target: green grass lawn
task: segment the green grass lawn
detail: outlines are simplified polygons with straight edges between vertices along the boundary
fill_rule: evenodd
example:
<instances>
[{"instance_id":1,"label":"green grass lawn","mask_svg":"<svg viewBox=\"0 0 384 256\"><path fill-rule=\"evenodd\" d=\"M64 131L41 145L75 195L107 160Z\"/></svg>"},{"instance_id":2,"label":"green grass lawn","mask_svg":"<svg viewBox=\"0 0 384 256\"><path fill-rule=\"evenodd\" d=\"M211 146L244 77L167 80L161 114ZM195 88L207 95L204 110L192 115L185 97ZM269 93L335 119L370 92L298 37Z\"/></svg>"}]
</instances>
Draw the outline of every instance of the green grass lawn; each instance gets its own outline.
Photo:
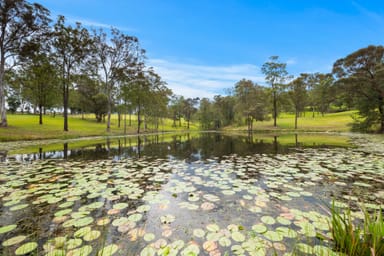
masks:
<instances>
[{"instance_id":1,"label":"green grass lawn","mask_svg":"<svg viewBox=\"0 0 384 256\"><path fill-rule=\"evenodd\" d=\"M111 122L111 132L106 132L106 123L97 123L93 115L86 115L83 120L81 116L69 116L69 132L63 132L63 117L59 115L54 116L43 116L43 125L38 125L38 115L33 115L9 114L8 119L9 127L0 129L0 141L32 140L41 139L67 139L91 136L101 136L124 135L124 120L121 121L120 127L118 127L117 115L112 115ZM298 119L298 127L297 131L336 132L345 132L350 130L350 126L353 121L352 115L356 112L352 111L328 114L323 116L317 115L313 118L311 113L306 113L306 115ZM277 121L278 127L273 127L273 120L258 122L254 122L254 131L294 131L294 115L285 113L280 115ZM178 131L187 130L185 121L182 121L182 126L173 127L173 121L169 119L164 119L157 131ZM131 126L129 126L129 117L127 117L127 134L137 134L137 117L132 115ZM238 131L247 130L246 126L231 126L224 129L226 131ZM145 133L152 132L157 132L153 124L148 124L148 128L145 132L143 123L140 131ZM191 131L199 130L199 122L193 122L189 125Z\"/></svg>"},{"instance_id":2,"label":"green grass lawn","mask_svg":"<svg viewBox=\"0 0 384 256\"><path fill-rule=\"evenodd\" d=\"M99 136L124 135L124 121L122 120L119 129L118 124L117 115L112 115L111 122L111 128L110 132L106 132L106 123L97 123L93 115L86 115L84 120L81 116L70 116L68 120L69 128L68 132L63 132L63 117L59 115L54 116L43 116L43 125L38 124L39 119L38 115L32 115L11 114L7 115L9 127L0 129L0 141L30 140L43 139L67 139L91 136ZM159 126L158 131L175 131L186 130L186 122L183 121L181 127L172 127L172 120L166 119ZM127 118L127 134L133 134L137 133L137 118L132 115L132 125L129 126L128 116ZM155 132L155 128L153 124L148 124L148 130L144 131L144 124L141 125L141 132ZM190 126L190 130L198 130L198 125L193 122Z\"/></svg>"},{"instance_id":3,"label":"green grass lawn","mask_svg":"<svg viewBox=\"0 0 384 256\"><path fill-rule=\"evenodd\" d=\"M355 111L348 111L344 112L326 114L323 116L316 114L314 118L311 113L306 112L304 116L298 118L298 127L297 131L332 132L345 132L350 131L351 125L353 121L352 115L356 113ZM294 131L294 114L284 113L278 117L277 122L277 128L273 127L273 119L268 121L258 122L254 122L253 127L255 131ZM238 127L228 127L224 130L245 130L248 128L245 126Z\"/></svg>"}]
</instances>

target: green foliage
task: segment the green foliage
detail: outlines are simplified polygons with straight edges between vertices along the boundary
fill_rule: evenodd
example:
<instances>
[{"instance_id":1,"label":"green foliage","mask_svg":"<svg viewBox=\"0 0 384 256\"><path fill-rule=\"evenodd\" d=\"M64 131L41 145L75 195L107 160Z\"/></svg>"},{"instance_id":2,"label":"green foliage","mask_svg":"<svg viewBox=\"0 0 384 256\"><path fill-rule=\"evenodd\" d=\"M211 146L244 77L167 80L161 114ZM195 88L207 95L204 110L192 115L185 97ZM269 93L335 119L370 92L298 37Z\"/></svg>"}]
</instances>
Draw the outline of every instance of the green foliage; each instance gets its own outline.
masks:
<instances>
[{"instance_id":1,"label":"green foliage","mask_svg":"<svg viewBox=\"0 0 384 256\"><path fill-rule=\"evenodd\" d=\"M333 203L331 210L332 215L330 225L332 237L336 251L342 252L348 255L358 255L362 256L379 255L384 255L384 222L381 210L370 214L366 209L362 209L364 216L364 222L360 225L354 223L351 212L349 208L343 214Z\"/></svg>"},{"instance_id":2,"label":"green foliage","mask_svg":"<svg viewBox=\"0 0 384 256\"><path fill-rule=\"evenodd\" d=\"M384 46L368 46L368 47L360 49L343 58L340 59L335 62L333 68L333 72L339 79L337 82L338 87L344 90L352 100L353 104L359 111L359 116L364 117L358 121L361 123L355 126L357 128L367 129L375 125L379 125L379 131L383 133L384 131L384 58Z\"/></svg>"}]
</instances>

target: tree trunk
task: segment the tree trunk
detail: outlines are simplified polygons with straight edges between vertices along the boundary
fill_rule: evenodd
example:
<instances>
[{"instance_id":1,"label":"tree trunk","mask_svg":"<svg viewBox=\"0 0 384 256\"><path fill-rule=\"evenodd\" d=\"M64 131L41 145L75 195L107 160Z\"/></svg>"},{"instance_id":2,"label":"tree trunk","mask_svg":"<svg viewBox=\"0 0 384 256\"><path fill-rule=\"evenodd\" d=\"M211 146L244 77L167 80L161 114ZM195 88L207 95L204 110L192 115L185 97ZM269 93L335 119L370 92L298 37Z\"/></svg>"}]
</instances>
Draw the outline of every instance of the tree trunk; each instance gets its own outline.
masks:
<instances>
[{"instance_id":1,"label":"tree trunk","mask_svg":"<svg viewBox=\"0 0 384 256\"><path fill-rule=\"evenodd\" d=\"M43 105L39 104L39 124L42 125L43 123L43 117L42 119L43 111L42 106Z\"/></svg>"},{"instance_id":2,"label":"tree trunk","mask_svg":"<svg viewBox=\"0 0 384 256\"><path fill-rule=\"evenodd\" d=\"M277 95L276 91L273 91L273 113L274 123L274 127L277 127Z\"/></svg>"},{"instance_id":3,"label":"tree trunk","mask_svg":"<svg viewBox=\"0 0 384 256\"><path fill-rule=\"evenodd\" d=\"M4 80L5 68L5 61L3 51L2 51L0 63L0 117L1 115L0 127L6 127L8 126L6 114L6 109L5 90L5 84Z\"/></svg>"},{"instance_id":4,"label":"tree trunk","mask_svg":"<svg viewBox=\"0 0 384 256\"><path fill-rule=\"evenodd\" d=\"M126 135L127 129L127 111L125 107L124 116L124 135Z\"/></svg>"},{"instance_id":5,"label":"tree trunk","mask_svg":"<svg viewBox=\"0 0 384 256\"><path fill-rule=\"evenodd\" d=\"M68 131L68 94L69 90L68 89L68 85L64 83L63 88L63 105L64 111L63 109L64 125L64 131Z\"/></svg>"},{"instance_id":6,"label":"tree trunk","mask_svg":"<svg viewBox=\"0 0 384 256\"><path fill-rule=\"evenodd\" d=\"M296 108L295 115L295 129L297 129L298 115L299 114L297 109Z\"/></svg>"},{"instance_id":7,"label":"tree trunk","mask_svg":"<svg viewBox=\"0 0 384 256\"><path fill-rule=\"evenodd\" d=\"M140 103L138 106L137 119L137 132L139 135L140 131L141 120L140 117L141 119L140 113L141 115L140 111L141 111L140 107Z\"/></svg>"},{"instance_id":8,"label":"tree trunk","mask_svg":"<svg viewBox=\"0 0 384 256\"><path fill-rule=\"evenodd\" d=\"M121 114L119 110L118 112L118 128L122 127L121 126Z\"/></svg>"}]
</instances>

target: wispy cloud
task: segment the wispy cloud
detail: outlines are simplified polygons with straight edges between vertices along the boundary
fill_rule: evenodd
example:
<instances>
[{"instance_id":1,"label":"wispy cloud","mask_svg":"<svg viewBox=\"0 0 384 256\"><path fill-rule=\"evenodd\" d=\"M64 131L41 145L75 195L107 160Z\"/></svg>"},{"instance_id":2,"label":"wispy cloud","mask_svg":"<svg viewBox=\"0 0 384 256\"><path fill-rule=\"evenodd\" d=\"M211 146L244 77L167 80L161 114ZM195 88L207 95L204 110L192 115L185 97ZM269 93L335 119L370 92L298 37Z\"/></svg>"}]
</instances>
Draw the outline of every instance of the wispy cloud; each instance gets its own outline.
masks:
<instances>
[{"instance_id":1,"label":"wispy cloud","mask_svg":"<svg viewBox=\"0 0 384 256\"><path fill-rule=\"evenodd\" d=\"M154 68L168 84L168 87L172 89L175 94L187 97L213 98L214 95L223 94L225 93L225 89L232 88L236 82L244 78L249 79L257 83L264 83L264 77L260 72L259 67L251 64L240 64L224 66L210 66L175 62L162 59L149 59L149 65L154 67Z\"/></svg>"},{"instance_id":2,"label":"wispy cloud","mask_svg":"<svg viewBox=\"0 0 384 256\"><path fill-rule=\"evenodd\" d=\"M75 23L80 22L83 26L93 28L102 28L109 29L113 27L116 28L121 31L126 32L133 32L137 31L133 28L118 26L113 25L109 24L86 19L73 17L66 17L68 23L73 24L77 24Z\"/></svg>"},{"instance_id":3,"label":"wispy cloud","mask_svg":"<svg viewBox=\"0 0 384 256\"><path fill-rule=\"evenodd\" d=\"M356 1L352 1L352 5L359 11L364 15L375 21L377 23L382 26L384 25L384 20L383 16L373 11L369 10L357 2Z\"/></svg>"}]
</instances>

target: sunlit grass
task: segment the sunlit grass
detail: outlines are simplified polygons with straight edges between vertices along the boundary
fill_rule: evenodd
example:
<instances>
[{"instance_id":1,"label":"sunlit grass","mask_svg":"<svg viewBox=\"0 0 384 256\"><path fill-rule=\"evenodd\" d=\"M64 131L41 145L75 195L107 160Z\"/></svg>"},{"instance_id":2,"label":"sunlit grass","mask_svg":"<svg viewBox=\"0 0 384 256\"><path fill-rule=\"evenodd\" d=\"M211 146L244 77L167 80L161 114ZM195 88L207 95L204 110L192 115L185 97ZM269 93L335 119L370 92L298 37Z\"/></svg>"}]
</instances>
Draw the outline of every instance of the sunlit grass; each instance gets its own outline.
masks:
<instances>
[{"instance_id":1,"label":"sunlit grass","mask_svg":"<svg viewBox=\"0 0 384 256\"><path fill-rule=\"evenodd\" d=\"M69 126L69 132L64 132L63 125L64 121L61 115L43 117L43 125L38 124L39 119L38 115L7 115L9 127L0 129L0 141L28 140L45 139L67 139L90 136L100 136L123 135L125 131L124 128L124 119L121 120L120 127L118 127L118 122L117 115L112 115L111 120L111 129L108 133L106 130L106 122L97 123L93 115L86 115L83 120L81 115L74 116L70 116L68 120ZM187 130L185 121L182 121L182 126L172 127L173 121L169 119L164 119L160 122L157 131L154 124L150 123L147 124L147 129L144 128L144 124L143 122L140 129L142 133L155 132ZM131 125L129 125L129 121L127 116L126 134L137 134L137 120L136 116L132 116ZM198 130L198 125L194 123L190 123L190 130Z\"/></svg>"},{"instance_id":2,"label":"sunlit grass","mask_svg":"<svg viewBox=\"0 0 384 256\"><path fill-rule=\"evenodd\" d=\"M357 112L353 111L345 111L347 112L332 113L326 114L323 116L319 114L315 114L315 117L312 117L312 113L308 112L298 118L298 126L297 131L307 131L330 132L345 132L350 131L353 122L352 115ZM295 121L294 118L294 114L283 113L278 116L277 122L277 127L273 127L273 120L264 121L260 122L254 122L253 128L255 131L293 130L295 130L294 125ZM244 125L245 126L235 127L233 126L225 129L244 130L248 128Z\"/></svg>"}]
</instances>

